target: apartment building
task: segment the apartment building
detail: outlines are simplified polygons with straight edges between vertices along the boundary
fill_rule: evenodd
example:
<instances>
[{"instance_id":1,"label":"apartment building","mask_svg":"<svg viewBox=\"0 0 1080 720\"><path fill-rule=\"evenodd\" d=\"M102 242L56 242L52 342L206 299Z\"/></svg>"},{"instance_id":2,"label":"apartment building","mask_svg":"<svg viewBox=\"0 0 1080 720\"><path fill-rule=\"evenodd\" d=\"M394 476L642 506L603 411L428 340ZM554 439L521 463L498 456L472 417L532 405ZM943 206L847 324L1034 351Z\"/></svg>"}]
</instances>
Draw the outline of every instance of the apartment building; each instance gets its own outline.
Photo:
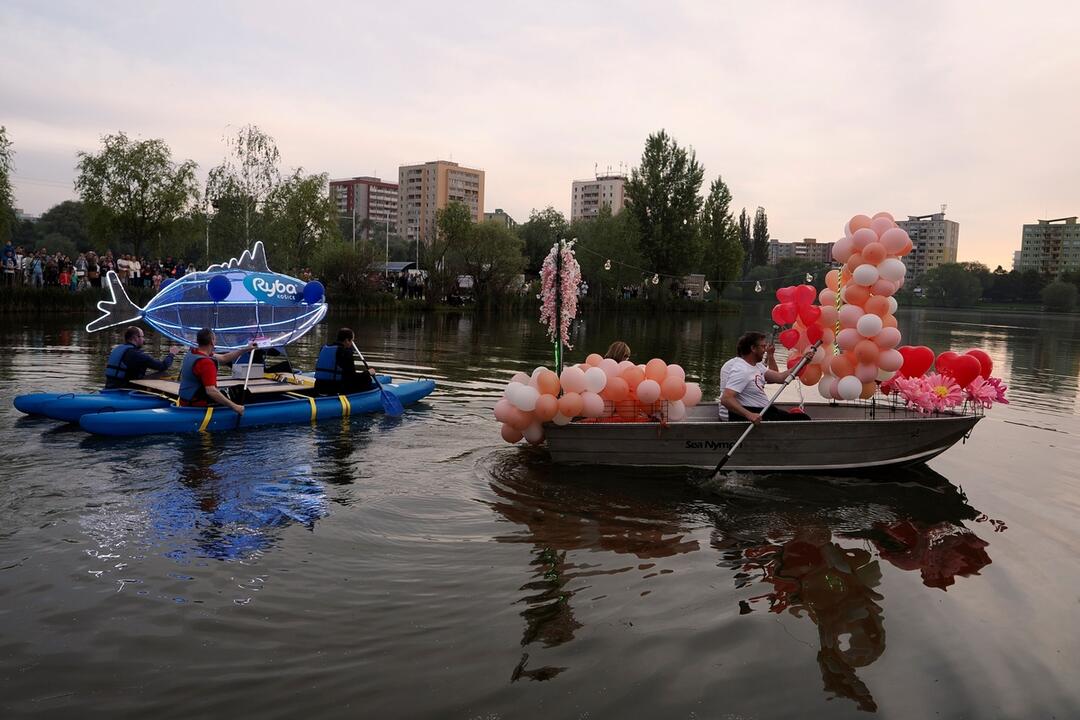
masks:
<instances>
[{"instance_id":1,"label":"apartment building","mask_svg":"<svg viewBox=\"0 0 1080 720\"><path fill-rule=\"evenodd\" d=\"M436 212L454 201L467 206L474 221L480 223L483 219L485 171L461 166L454 162L438 160L419 164L400 166L399 171L398 198L398 224L400 234L408 240L431 244L436 236Z\"/></svg>"},{"instance_id":2,"label":"apartment building","mask_svg":"<svg viewBox=\"0 0 1080 720\"><path fill-rule=\"evenodd\" d=\"M1080 227L1077 216L1046 220L1039 220L1035 223L1023 225L1021 249L1014 265L1018 271L1035 270L1044 275L1057 276L1065 272L1080 270Z\"/></svg>"},{"instance_id":3,"label":"apartment building","mask_svg":"<svg viewBox=\"0 0 1080 720\"><path fill-rule=\"evenodd\" d=\"M496 222L506 228L511 229L517 226L517 222L502 209L498 208L493 212L484 212L484 222Z\"/></svg>"},{"instance_id":4,"label":"apartment building","mask_svg":"<svg viewBox=\"0 0 1080 720\"><path fill-rule=\"evenodd\" d=\"M571 215L571 222L584 219L591 219L597 217L602 207L609 207L613 215L618 213L625 207L626 202L624 190L627 177L621 174L608 174L606 175L597 175L594 180L580 180L572 182Z\"/></svg>"},{"instance_id":5,"label":"apartment building","mask_svg":"<svg viewBox=\"0 0 1080 720\"><path fill-rule=\"evenodd\" d=\"M820 243L814 238L805 238L801 241L786 243L772 238L769 243L769 264L776 264L781 260L787 258L794 258L823 263L831 263L833 242Z\"/></svg>"},{"instance_id":6,"label":"apartment building","mask_svg":"<svg viewBox=\"0 0 1080 720\"><path fill-rule=\"evenodd\" d=\"M904 260L907 270L906 279L909 283L922 275L929 270L947 263L955 263L957 258L959 223L951 220L946 220L944 210L942 212L919 216L908 216L908 220L898 220L896 224L907 232L912 242L913 250Z\"/></svg>"},{"instance_id":7,"label":"apartment building","mask_svg":"<svg viewBox=\"0 0 1080 720\"><path fill-rule=\"evenodd\" d=\"M340 218L356 223L357 235L366 238L372 226L385 227L389 224L390 233L396 232L398 220L398 184L383 182L380 178L368 176L359 176L351 178L330 181L330 197L335 202Z\"/></svg>"}]
</instances>

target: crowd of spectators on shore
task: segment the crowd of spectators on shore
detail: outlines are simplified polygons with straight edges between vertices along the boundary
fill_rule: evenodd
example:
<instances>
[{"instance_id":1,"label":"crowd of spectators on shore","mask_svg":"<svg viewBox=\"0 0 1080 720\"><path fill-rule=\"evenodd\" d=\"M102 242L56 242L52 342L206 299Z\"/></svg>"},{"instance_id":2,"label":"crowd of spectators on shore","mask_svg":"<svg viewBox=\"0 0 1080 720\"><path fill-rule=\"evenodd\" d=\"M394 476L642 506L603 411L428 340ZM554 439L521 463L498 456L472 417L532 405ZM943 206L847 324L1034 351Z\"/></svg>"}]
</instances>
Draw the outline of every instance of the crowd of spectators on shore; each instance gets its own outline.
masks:
<instances>
[{"instance_id":1,"label":"crowd of spectators on shore","mask_svg":"<svg viewBox=\"0 0 1080 720\"><path fill-rule=\"evenodd\" d=\"M177 278L197 270L193 263L171 257L154 259L126 254L114 254L110 249L101 254L90 251L80 253L74 259L61 252L50 253L46 247L27 251L21 246L13 246L9 243L4 246L0 259L3 286L57 287L76 291L89 287L101 287L103 279L110 270L115 271L122 282L129 287L158 289L166 278Z\"/></svg>"}]
</instances>

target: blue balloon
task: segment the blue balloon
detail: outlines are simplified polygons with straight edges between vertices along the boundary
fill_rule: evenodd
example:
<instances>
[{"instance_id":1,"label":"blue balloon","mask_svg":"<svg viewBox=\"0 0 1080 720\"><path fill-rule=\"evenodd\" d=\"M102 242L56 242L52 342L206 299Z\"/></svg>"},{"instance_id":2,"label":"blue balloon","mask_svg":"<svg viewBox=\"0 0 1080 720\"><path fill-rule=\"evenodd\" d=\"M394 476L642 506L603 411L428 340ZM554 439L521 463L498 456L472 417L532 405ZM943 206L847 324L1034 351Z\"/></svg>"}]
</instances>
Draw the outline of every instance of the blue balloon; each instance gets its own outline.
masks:
<instances>
[{"instance_id":1,"label":"blue balloon","mask_svg":"<svg viewBox=\"0 0 1080 720\"><path fill-rule=\"evenodd\" d=\"M322 300L325 293L325 289L322 283L316 280L314 280L307 283L303 290L303 300L308 304L315 304Z\"/></svg>"},{"instance_id":2,"label":"blue balloon","mask_svg":"<svg viewBox=\"0 0 1080 720\"><path fill-rule=\"evenodd\" d=\"M163 290L165 289L174 282L175 282L175 278L166 278L161 282L159 290Z\"/></svg>"},{"instance_id":3,"label":"blue balloon","mask_svg":"<svg viewBox=\"0 0 1080 720\"><path fill-rule=\"evenodd\" d=\"M231 292L232 284L230 280L224 275L216 275L207 282L207 288L210 298L215 302L220 302L226 299Z\"/></svg>"}]
</instances>

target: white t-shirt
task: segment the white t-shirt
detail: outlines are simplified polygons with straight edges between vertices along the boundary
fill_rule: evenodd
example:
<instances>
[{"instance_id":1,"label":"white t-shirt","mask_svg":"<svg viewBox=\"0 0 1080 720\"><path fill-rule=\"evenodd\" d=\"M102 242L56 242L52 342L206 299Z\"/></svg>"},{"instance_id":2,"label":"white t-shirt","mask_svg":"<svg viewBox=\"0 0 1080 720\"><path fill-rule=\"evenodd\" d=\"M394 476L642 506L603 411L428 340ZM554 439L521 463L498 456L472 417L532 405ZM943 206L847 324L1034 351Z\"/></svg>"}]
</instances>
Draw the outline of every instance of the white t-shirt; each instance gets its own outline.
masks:
<instances>
[{"instance_id":1,"label":"white t-shirt","mask_svg":"<svg viewBox=\"0 0 1080 720\"><path fill-rule=\"evenodd\" d=\"M725 363L722 367L720 377L721 390L733 390L736 394L736 400L745 407L753 407L762 408L769 402L764 390L766 383L765 374L768 369L764 363L752 365L739 357L735 357ZM721 420L728 420L728 409L718 402L718 412Z\"/></svg>"}]
</instances>

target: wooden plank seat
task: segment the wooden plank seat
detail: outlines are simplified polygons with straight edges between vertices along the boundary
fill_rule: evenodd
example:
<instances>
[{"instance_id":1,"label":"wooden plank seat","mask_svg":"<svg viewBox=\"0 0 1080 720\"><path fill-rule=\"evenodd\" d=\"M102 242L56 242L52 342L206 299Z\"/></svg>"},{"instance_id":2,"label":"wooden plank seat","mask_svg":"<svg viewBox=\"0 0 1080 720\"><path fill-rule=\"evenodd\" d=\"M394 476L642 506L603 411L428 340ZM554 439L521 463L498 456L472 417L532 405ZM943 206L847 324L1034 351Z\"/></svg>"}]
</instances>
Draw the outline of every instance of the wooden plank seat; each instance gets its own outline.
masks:
<instances>
[{"instance_id":1,"label":"wooden plank seat","mask_svg":"<svg viewBox=\"0 0 1080 720\"><path fill-rule=\"evenodd\" d=\"M253 395L264 395L303 391L306 386L265 378L253 378L249 380L247 390ZM131 382L138 388L177 397L179 393L179 382L170 380L158 379L142 379ZM218 388L223 391L233 387L242 387L244 383L244 378L223 377L218 380Z\"/></svg>"}]
</instances>

